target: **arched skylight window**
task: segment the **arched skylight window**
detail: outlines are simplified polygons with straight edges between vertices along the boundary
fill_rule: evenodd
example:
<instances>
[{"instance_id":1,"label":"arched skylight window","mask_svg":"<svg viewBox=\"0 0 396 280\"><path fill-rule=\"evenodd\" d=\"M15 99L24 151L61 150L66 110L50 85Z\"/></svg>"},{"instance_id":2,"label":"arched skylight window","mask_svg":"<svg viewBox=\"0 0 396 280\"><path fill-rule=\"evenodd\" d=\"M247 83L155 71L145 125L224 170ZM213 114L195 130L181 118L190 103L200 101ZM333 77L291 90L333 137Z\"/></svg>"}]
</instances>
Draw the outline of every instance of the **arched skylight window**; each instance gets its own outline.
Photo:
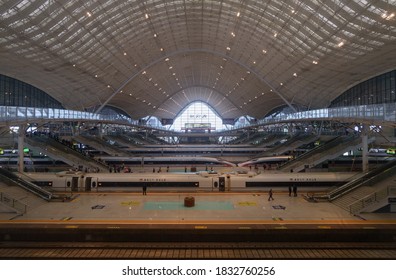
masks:
<instances>
[{"instance_id":1,"label":"arched skylight window","mask_svg":"<svg viewBox=\"0 0 396 280\"><path fill-rule=\"evenodd\" d=\"M212 131L222 130L227 128L223 124L222 119L217 115L213 109L209 107L206 103L198 101L192 103L176 117L173 124L170 129L177 131L184 131L189 128L194 128L194 127L203 129L208 128Z\"/></svg>"}]
</instances>

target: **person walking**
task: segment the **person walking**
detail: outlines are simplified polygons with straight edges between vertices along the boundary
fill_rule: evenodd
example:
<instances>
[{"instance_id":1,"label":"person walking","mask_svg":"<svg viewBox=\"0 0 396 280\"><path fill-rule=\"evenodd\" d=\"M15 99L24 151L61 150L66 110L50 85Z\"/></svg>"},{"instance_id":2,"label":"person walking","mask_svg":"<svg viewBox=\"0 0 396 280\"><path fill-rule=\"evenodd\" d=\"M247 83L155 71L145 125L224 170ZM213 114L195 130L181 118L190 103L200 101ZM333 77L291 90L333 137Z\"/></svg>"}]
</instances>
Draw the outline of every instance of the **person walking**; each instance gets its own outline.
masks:
<instances>
[{"instance_id":1,"label":"person walking","mask_svg":"<svg viewBox=\"0 0 396 280\"><path fill-rule=\"evenodd\" d=\"M273 196L273 192L271 188L269 191L269 194L268 201L274 200Z\"/></svg>"},{"instance_id":2,"label":"person walking","mask_svg":"<svg viewBox=\"0 0 396 280\"><path fill-rule=\"evenodd\" d=\"M143 195L147 195L147 187L148 186L144 185L142 191L143 189Z\"/></svg>"},{"instance_id":3,"label":"person walking","mask_svg":"<svg viewBox=\"0 0 396 280\"><path fill-rule=\"evenodd\" d=\"M289 198L291 195L292 191L292 187L290 185L288 189L289 191Z\"/></svg>"}]
</instances>

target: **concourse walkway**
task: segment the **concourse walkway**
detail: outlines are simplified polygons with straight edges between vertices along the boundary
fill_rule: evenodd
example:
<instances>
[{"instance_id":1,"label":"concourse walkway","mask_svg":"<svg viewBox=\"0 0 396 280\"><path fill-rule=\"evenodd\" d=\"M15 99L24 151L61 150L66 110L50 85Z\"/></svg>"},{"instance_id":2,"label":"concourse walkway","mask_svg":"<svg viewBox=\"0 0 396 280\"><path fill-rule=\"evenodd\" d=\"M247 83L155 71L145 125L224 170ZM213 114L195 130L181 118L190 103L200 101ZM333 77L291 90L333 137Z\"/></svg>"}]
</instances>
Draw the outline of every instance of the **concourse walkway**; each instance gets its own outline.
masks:
<instances>
[{"instance_id":1,"label":"concourse walkway","mask_svg":"<svg viewBox=\"0 0 396 280\"><path fill-rule=\"evenodd\" d=\"M253 258L257 259L278 258L302 258L349 259L358 258L395 259L396 213L370 214L355 216L331 203L312 203L304 199L301 192L297 197L289 196L288 192L275 191L271 202L267 192L233 193L158 192L149 188L144 196L142 192L126 193L87 193L73 194L74 199L63 202L47 202L24 192L17 188L0 185L0 191L9 193L13 197L29 206L26 214L17 214L0 207L0 243L4 246L0 251L0 258L132 258L152 259L217 258ZM190 208L185 206L185 197L194 198L194 205Z\"/></svg>"},{"instance_id":2,"label":"concourse walkway","mask_svg":"<svg viewBox=\"0 0 396 280\"><path fill-rule=\"evenodd\" d=\"M139 192L117 193L82 193L73 195L74 199L66 202L38 202L38 198L23 193L16 187L1 186L0 191L11 194L29 206L26 214L20 215L8 212L0 213L0 224L32 224L36 223L61 224L82 224L86 223L99 225L118 224L136 224L149 226L167 224L186 224L198 226L207 225L251 225L264 224L287 227L288 224L299 225L313 225L317 226L335 224L357 224L361 225L375 223L396 224L396 213L380 214L372 214L357 216L351 215L346 211L330 203L314 203L306 201L300 193L297 197L291 196L286 192L274 192L273 200L269 201L268 193L264 192L244 193L217 192L203 193L184 193L156 192L149 189L146 196ZM195 202L193 207L184 207L184 198L193 196Z\"/></svg>"}]
</instances>

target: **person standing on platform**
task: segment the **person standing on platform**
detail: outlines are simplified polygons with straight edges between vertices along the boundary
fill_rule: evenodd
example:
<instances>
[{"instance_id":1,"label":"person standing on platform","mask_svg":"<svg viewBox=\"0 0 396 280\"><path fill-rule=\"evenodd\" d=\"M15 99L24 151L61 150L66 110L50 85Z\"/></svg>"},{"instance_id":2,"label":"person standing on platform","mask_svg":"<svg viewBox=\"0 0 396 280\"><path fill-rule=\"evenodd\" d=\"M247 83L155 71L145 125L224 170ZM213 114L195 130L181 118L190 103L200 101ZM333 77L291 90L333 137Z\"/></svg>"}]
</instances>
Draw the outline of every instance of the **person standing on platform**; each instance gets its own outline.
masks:
<instances>
[{"instance_id":1,"label":"person standing on platform","mask_svg":"<svg viewBox=\"0 0 396 280\"><path fill-rule=\"evenodd\" d=\"M269 196L268 201L274 200L273 196L273 192L271 188L269 191Z\"/></svg>"},{"instance_id":2,"label":"person standing on platform","mask_svg":"<svg viewBox=\"0 0 396 280\"><path fill-rule=\"evenodd\" d=\"M294 197L297 197L297 187L295 184L293 187L293 191Z\"/></svg>"},{"instance_id":3,"label":"person standing on platform","mask_svg":"<svg viewBox=\"0 0 396 280\"><path fill-rule=\"evenodd\" d=\"M292 191L292 187L290 185L288 189L289 191L289 198L291 195Z\"/></svg>"},{"instance_id":4,"label":"person standing on platform","mask_svg":"<svg viewBox=\"0 0 396 280\"><path fill-rule=\"evenodd\" d=\"M145 184L143 187L143 195L147 195L147 187Z\"/></svg>"}]
</instances>

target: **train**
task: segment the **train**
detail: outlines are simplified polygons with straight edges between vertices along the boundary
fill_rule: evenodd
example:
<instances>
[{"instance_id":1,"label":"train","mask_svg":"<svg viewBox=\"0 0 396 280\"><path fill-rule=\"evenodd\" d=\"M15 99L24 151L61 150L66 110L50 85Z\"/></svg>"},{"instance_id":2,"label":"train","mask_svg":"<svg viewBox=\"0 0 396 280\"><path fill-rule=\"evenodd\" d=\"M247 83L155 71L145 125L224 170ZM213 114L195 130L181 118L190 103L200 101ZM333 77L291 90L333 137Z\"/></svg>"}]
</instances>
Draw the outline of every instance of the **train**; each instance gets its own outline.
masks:
<instances>
[{"instance_id":1,"label":"train","mask_svg":"<svg viewBox=\"0 0 396 280\"><path fill-rule=\"evenodd\" d=\"M249 166L261 166L265 164L273 164L277 165L278 164L280 165L294 158L291 156L283 155L281 156L274 156L262 157L249 160L238 164L238 166L244 167Z\"/></svg>"},{"instance_id":2,"label":"train","mask_svg":"<svg viewBox=\"0 0 396 280\"><path fill-rule=\"evenodd\" d=\"M113 191L135 191L144 186L151 188L169 191L174 190L190 190L235 191L263 190L271 188L286 188L292 186L302 187L311 189L336 187L346 183L352 179L357 173L344 173L319 172L309 173L265 173L257 174L253 172L236 172L220 173L207 171L184 173L103 173L94 173L72 172L67 171L58 173L25 173L24 178L39 186L55 191L77 192L81 191L86 192L94 191L98 192Z\"/></svg>"},{"instance_id":3,"label":"train","mask_svg":"<svg viewBox=\"0 0 396 280\"><path fill-rule=\"evenodd\" d=\"M176 146L152 147L146 147L129 148L125 150L130 153L135 155L146 156L158 156L193 155L220 156L253 156L268 150L268 148L258 147L241 147L232 147L224 146L216 145L218 146L210 145L206 147L204 146L191 146L174 145Z\"/></svg>"},{"instance_id":4,"label":"train","mask_svg":"<svg viewBox=\"0 0 396 280\"><path fill-rule=\"evenodd\" d=\"M216 167L221 166L232 167L237 165L231 162L210 157L190 157L186 156L174 157L121 157L101 156L100 160L111 166L114 165L139 166L148 166L152 165L159 166L176 166L207 166L205 165Z\"/></svg>"}]
</instances>

